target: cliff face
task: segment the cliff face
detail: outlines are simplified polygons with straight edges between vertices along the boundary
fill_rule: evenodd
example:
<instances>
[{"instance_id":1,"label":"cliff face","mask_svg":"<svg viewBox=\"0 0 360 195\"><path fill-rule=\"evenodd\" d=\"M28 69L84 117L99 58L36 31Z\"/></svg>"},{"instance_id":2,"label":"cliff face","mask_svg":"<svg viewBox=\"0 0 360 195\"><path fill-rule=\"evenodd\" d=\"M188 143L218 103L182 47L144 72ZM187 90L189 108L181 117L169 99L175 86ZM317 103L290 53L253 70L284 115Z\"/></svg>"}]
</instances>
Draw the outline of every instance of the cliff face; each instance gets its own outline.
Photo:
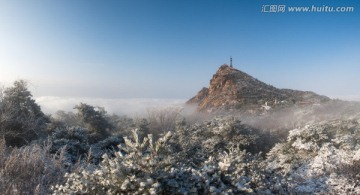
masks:
<instances>
[{"instance_id":1,"label":"cliff face","mask_svg":"<svg viewBox=\"0 0 360 195\"><path fill-rule=\"evenodd\" d=\"M314 104L330 100L328 97L320 96L312 92L307 92L285 89L279 89L260 81L249 75L241 71L231 67L225 64L221 66L211 79L209 88L204 88L195 96L188 101L187 104L196 104L199 111L210 112L217 110L258 109L264 109L266 110L275 107L297 104L299 105Z\"/></svg>"}]
</instances>

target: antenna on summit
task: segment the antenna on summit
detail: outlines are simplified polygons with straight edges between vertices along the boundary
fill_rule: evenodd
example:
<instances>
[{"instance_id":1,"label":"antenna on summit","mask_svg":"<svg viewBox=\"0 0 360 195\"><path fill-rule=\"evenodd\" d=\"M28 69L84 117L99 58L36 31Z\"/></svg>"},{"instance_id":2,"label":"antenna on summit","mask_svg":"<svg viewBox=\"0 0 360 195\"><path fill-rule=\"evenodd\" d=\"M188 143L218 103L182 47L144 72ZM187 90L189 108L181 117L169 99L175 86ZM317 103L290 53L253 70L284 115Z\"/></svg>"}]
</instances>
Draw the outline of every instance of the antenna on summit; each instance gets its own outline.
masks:
<instances>
[{"instance_id":1,"label":"antenna on summit","mask_svg":"<svg viewBox=\"0 0 360 195\"><path fill-rule=\"evenodd\" d=\"M232 62L232 56L230 56L230 67L233 67Z\"/></svg>"}]
</instances>

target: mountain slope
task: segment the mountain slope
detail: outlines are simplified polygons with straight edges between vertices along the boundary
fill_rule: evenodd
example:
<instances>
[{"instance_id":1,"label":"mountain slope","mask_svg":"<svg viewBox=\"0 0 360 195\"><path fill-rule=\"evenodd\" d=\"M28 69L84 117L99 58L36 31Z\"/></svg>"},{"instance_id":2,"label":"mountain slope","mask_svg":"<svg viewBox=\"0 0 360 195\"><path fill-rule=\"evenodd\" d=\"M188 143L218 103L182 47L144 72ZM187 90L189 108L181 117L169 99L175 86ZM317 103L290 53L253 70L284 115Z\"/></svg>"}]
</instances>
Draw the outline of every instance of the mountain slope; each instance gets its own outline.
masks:
<instances>
[{"instance_id":1,"label":"mountain slope","mask_svg":"<svg viewBox=\"0 0 360 195\"><path fill-rule=\"evenodd\" d=\"M199 111L208 112L212 112L218 110L247 110L256 112L256 110L267 110L271 108L283 106L293 105L295 104L300 106L302 105L315 104L331 100L327 97L318 95L312 92L308 92L286 89L279 89L260 81L249 75L241 71L224 64L218 70L211 79L209 88L204 88L195 96L188 101L187 104L196 104Z\"/></svg>"}]
</instances>

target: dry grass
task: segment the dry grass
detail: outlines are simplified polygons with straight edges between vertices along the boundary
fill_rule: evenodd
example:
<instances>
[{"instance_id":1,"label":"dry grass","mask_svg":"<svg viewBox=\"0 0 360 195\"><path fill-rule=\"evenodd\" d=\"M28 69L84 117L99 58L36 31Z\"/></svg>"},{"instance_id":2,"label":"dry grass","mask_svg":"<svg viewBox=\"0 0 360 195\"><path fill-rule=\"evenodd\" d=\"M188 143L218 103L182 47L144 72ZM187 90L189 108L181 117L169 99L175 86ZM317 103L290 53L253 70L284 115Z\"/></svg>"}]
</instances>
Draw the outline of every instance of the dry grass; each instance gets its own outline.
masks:
<instances>
[{"instance_id":1,"label":"dry grass","mask_svg":"<svg viewBox=\"0 0 360 195\"><path fill-rule=\"evenodd\" d=\"M48 147L43 147L36 144L19 148L11 148L6 146L4 140L0 138L0 194L12 194L16 195L25 194L49 194L48 188L54 184L62 181L65 170L62 165L61 160L51 157L48 151Z\"/></svg>"}]
</instances>

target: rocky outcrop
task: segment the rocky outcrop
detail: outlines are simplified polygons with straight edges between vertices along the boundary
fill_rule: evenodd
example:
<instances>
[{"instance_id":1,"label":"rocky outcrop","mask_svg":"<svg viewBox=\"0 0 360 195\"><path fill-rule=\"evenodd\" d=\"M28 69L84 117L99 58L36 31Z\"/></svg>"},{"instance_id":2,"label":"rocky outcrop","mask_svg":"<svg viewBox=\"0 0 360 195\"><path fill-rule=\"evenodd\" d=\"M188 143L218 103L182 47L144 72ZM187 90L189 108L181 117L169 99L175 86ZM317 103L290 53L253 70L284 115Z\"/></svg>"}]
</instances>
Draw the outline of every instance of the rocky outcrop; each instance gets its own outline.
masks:
<instances>
[{"instance_id":1,"label":"rocky outcrop","mask_svg":"<svg viewBox=\"0 0 360 195\"><path fill-rule=\"evenodd\" d=\"M218 110L243 110L254 111L263 109L267 110L271 108L296 104L300 106L311 104L315 104L330 100L328 97L318 95L312 92L308 92L286 89L279 89L260 81L249 75L225 64L218 69L211 79L209 88L204 88L195 96L188 101L187 104L196 104L199 111L208 112L212 112Z\"/></svg>"}]
</instances>

